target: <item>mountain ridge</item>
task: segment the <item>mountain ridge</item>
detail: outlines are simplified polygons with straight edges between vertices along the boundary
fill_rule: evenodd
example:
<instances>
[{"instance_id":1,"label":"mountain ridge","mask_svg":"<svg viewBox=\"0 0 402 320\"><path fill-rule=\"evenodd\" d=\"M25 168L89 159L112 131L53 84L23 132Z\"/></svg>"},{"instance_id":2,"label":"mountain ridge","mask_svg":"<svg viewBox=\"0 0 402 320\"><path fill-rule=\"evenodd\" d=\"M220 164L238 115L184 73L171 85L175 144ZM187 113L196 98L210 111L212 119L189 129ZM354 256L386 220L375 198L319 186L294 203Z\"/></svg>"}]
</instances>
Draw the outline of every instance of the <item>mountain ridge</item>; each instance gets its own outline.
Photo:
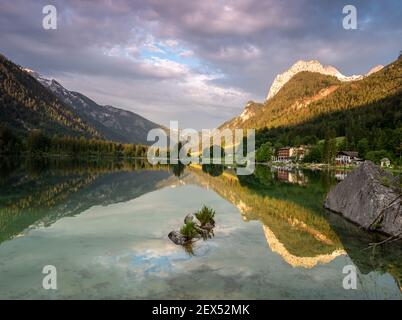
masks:
<instances>
[{"instance_id":1,"label":"mountain ridge","mask_svg":"<svg viewBox=\"0 0 402 320\"><path fill-rule=\"evenodd\" d=\"M166 128L143 117L134 112L118 108L108 105L100 105L90 98L79 92L68 90L56 80L48 78L33 70L24 67L23 70L31 75L54 94L60 98L64 103L70 106L84 119L90 123L108 140L126 143L135 143L150 144L147 140L147 134L151 129L160 128L166 131Z\"/></svg>"},{"instance_id":2,"label":"mountain ridge","mask_svg":"<svg viewBox=\"0 0 402 320\"><path fill-rule=\"evenodd\" d=\"M269 98L263 102L259 102L249 101L241 114L223 123L219 128L221 129L250 128L261 129L265 127L269 128L297 124L316 116L322 111L316 111L316 105L320 105L336 94L337 99L342 100L337 93L340 90L346 94L350 94L360 87L366 79L370 79L378 74L383 74L387 67L379 66L374 67L365 76L352 76L346 79L337 69L331 66L325 67L315 60L310 64L304 62L294 64L289 70L296 65L283 79L284 82L275 94L275 89L268 94ZM331 106L334 111L347 107L348 103L346 100L345 105ZM312 70L320 71L321 72L303 71L306 66ZM362 96L367 93L361 93Z\"/></svg>"},{"instance_id":3,"label":"mountain ridge","mask_svg":"<svg viewBox=\"0 0 402 320\"><path fill-rule=\"evenodd\" d=\"M298 146L306 144L320 148L317 144L321 140L342 137L339 147L343 150L353 150L358 151L361 157L377 162L382 158L387 157L396 163L400 163L402 147L402 54L395 61L386 66L381 70L358 81L342 82L334 77L326 76L316 73L304 72L300 73L287 83L276 96L262 104L253 116L242 123L243 128L256 128L256 147L259 148L264 143L269 142L277 148L284 146ZM319 84L328 89L333 85L337 86L336 90L313 102L310 98L321 91ZM293 107L295 102L306 102L310 102L298 109Z\"/></svg>"}]
</instances>

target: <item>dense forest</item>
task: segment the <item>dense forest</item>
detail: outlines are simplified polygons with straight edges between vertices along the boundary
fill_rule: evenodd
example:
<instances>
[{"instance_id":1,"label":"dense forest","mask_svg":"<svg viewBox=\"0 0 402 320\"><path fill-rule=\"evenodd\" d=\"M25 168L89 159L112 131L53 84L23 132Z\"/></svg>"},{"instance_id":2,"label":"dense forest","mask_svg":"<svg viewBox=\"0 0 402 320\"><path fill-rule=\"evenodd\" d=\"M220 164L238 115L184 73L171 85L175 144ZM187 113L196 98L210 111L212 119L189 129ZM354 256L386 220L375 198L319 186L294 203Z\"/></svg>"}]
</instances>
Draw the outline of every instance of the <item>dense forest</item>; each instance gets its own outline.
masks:
<instances>
[{"instance_id":1,"label":"dense forest","mask_svg":"<svg viewBox=\"0 0 402 320\"><path fill-rule=\"evenodd\" d=\"M46 135L40 130L33 130L26 136L21 137L16 134L9 128L5 125L0 124L0 155L19 155L42 156L58 156L83 157L103 157L107 156L116 157L146 157L148 148L147 146L138 144L125 144L97 139L88 139L83 137L61 136L57 135L50 137Z\"/></svg>"}]
</instances>

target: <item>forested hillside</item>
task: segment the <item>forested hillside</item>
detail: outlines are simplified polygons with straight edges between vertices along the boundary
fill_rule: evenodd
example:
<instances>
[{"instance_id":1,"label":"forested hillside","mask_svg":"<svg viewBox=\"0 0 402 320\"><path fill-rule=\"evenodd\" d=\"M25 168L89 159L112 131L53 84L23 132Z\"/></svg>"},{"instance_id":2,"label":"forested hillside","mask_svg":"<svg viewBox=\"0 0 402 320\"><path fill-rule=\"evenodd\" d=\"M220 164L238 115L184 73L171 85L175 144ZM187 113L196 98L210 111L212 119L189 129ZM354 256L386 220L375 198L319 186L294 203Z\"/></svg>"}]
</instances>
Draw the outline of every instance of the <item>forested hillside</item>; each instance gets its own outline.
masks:
<instances>
[{"instance_id":1,"label":"forested hillside","mask_svg":"<svg viewBox=\"0 0 402 320\"><path fill-rule=\"evenodd\" d=\"M230 127L257 128L257 147L266 142L279 146L296 146L302 144L315 144L320 140L329 136L334 137L346 137L342 147L351 150L363 149L364 151L385 150L391 154L395 159L400 157L402 137L402 57L399 57L396 61L377 72L361 80L350 82L341 82L333 77L311 72L301 72L297 74L272 98L262 104L257 104L252 113L248 113L243 121L240 116L225 124L221 127Z\"/></svg>"},{"instance_id":2,"label":"forested hillside","mask_svg":"<svg viewBox=\"0 0 402 320\"><path fill-rule=\"evenodd\" d=\"M98 137L102 136L91 126L76 114L70 107L66 105L50 92L31 76L6 58L0 54L0 123L6 124L10 128L16 132L23 135L34 129L39 129L50 136L55 134L77 136L83 136L89 138Z\"/></svg>"},{"instance_id":3,"label":"forested hillside","mask_svg":"<svg viewBox=\"0 0 402 320\"><path fill-rule=\"evenodd\" d=\"M133 112L106 105L98 105L95 101L80 93L68 90L55 80L47 78L32 70L26 69L24 70L30 74L52 93L60 99L66 105L72 108L78 116L98 131L105 139L121 143L135 143L150 144L147 140L147 135L150 130L156 128L163 128L163 127Z\"/></svg>"},{"instance_id":4,"label":"forested hillside","mask_svg":"<svg viewBox=\"0 0 402 320\"><path fill-rule=\"evenodd\" d=\"M343 84L334 92L326 97L310 104L301 116L302 121L298 121L295 114L288 117L289 125L260 129L257 134L257 144L269 141L285 145L297 145L301 143L313 143L320 139L324 139L328 132L333 136L346 136L344 148L357 150L360 142L368 150L387 150L397 157L401 154L402 130L402 58L399 58L396 62L376 73L360 81Z\"/></svg>"}]
</instances>

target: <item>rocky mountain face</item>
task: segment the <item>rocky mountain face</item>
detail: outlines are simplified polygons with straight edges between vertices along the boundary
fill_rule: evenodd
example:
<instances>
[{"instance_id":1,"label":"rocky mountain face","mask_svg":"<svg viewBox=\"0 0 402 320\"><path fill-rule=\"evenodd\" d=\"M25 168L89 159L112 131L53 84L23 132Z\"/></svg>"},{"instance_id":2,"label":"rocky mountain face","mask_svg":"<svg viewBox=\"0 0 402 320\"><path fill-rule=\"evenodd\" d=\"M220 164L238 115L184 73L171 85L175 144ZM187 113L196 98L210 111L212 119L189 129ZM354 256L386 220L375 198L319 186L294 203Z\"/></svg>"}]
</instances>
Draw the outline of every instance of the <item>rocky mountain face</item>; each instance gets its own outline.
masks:
<instances>
[{"instance_id":1,"label":"rocky mountain face","mask_svg":"<svg viewBox=\"0 0 402 320\"><path fill-rule=\"evenodd\" d=\"M104 106L98 104L94 101L79 92L70 91L64 87L54 79L49 79L30 69L23 69L36 79L47 88L67 105L74 109L79 115L99 131L105 139L123 143L136 143L149 144L146 139L149 130L156 128L163 128L163 127L133 112L106 105Z\"/></svg>"},{"instance_id":2,"label":"rocky mountain face","mask_svg":"<svg viewBox=\"0 0 402 320\"><path fill-rule=\"evenodd\" d=\"M249 101L246 105L243 112L237 117L234 118L228 121L221 125L220 129L224 129L228 128L231 129L238 128L242 128L244 123L249 119L250 119L254 118L258 110L262 108L263 105L261 103L257 103L253 101Z\"/></svg>"},{"instance_id":3,"label":"rocky mountain face","mask_svg":"<svg viewBox=\"0 0 402 320\"><path fill-rule=\"evenodd\" d=\"M309 72L301 72L296 75L287 83L283 87L278 94L263 103L253 102L248 102L243 112L238 116L224 123L220 128L222 129L227 128L231 129L242 128L252 128L257 129L265 127L276 126L282 125L286 123L289 115L293 117L306 109L300 107L309 105L309 101L315 101L324 97L326 93L324 89L333 86L337 86L340 82L336 77ZM329 90L326 94L333 91Z\"/></svg>"},{"instance_id":4,"label":"rocky mountain face","mask_svg":"<svg viewBox=\"0 0 402 320\"><path fill-rule=\"evenodd\" d=\"M377 166L369 161L367 161L354 171L344 180L331 189L326 199L324 206L332 211L342 214L346 218L359 225L366 230L376 230L397 237L402 236L402 207L401 209L402 193L397 178L383 171Z\"/></svg>"},{"instance_id":5,"label":"rocky mountain face","mask_svg":"<svg viewBox=\"0 0 402 320\"><path fill-rule=\"evenodd\" d=\"M290 79L298 73L303 71L314 72L322 74L336 77L339 81L353 81L362 79L365 76L359 75L345 76L334 67L332 66L323 66L320 62L316 60L312 60L308 61L299 60L294 64L288 70L283 73L276 76L273 83L270 88L266 99L268 100L274 96ZM369 75L382 69L383 66L376 66L369 71L366 75Z\"/></svg>"},{"instance_id":6,"label":"rocky mountain face","mask_svg":"<svg viewBox=\"0 0 402 320\"><path fill-rule=\"evenodd\" d=\"M263 103L253 102L248 102L243 112L239 115L221 125L219 129L252 128L258 129L265 128L270 128L296 124L301 123L315 117L323 112L336 111L348 107L349 103L345 105L344 96L356 100L356 94L362 102L366 102L367 93L360 87L368 87L375 84L371 79L373 74L379 72L383 78L383 66L377 66L373 68L365 75L358 75L346 76L339 72L335 67L329 66L324 66L316 60L306 61L299 60L290 69L281 74L277 75L269 91L267 98Z\"/></svg>"}]
</instances>

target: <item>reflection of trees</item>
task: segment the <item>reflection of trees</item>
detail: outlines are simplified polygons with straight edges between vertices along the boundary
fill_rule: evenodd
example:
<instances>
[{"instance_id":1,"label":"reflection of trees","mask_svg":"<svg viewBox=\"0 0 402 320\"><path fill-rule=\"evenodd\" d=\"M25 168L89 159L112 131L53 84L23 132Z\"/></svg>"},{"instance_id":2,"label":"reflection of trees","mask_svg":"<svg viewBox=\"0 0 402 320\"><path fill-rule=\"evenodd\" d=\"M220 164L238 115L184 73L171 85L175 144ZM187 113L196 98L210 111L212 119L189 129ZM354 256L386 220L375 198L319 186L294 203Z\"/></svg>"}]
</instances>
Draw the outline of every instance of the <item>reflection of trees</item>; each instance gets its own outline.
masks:
<instances>
[{"instance_id":1,"label":"reflection of trees","mask_svg":"<svg viewBox=\"0 0 402 320\"><path fill-rule=\"evenodd\" d=\"M147 169L153 170L165 167L167 165L150 165L148 162L141 159L119 160L110 158L100 159L92 158L84 159L70 158L68 157L64 158L28 157L23 159L19 158L5 157L0 158L0 180L9 177L14 174L19 170L23 171L33 178L35 177L39 177L43 174L47 173L60 175L93 173L96 174L106 173L116 171L131 171Z\"/></svg>"},{"instance_id":2,"label":"reflection of trees","mask_svg":"<svg viewBox=\"0 0 402 320\"><path fill-rule=\"evenodd\" d=\"M222 161L224 160L225 156L225 149L220 146L216 145L212 145L208 148L207 148L202 151L202 157L204 158L211 159L215 158L220 157Z\"/></svg>"},{"instance_id":3,"label":"reflection of trees","mask_svg":"<svg viewBox=\"0 0 402 320\"><path fill-rule=\"evenodd\" d=\"M23 169L27 171L32 176L39 176L44 173L50 173L60 175L75 173L73 174L85 174L89 173L94 174L99 174L120 171L132 171L146 169L154 170L163 167L163 165L158 165L154 166L143 160L139 159L125 160L127 161L104 158L106 159L85 159L85 160L69 158L27 158L23 164Z\"/></svg>"},{"instance_id":4,"label":"reflection of trees","mask_svg":"<svg viewBox=\"0 0 402 320\"><path fill-rule=\"evenodd\" d=\"M25 180L21 183L17 182L15 186L9 184L6 191L3 185L1 191L2 196L0 204L0 242L8 239L21 232L49 213L47 208L53 208L58 204L66 200L69 195L77 191L87 185L95 179L94 175L87 174L83 176L68 176L60 177L50 176L38 177L33 179L23 176L20 178Z\"/></svg>"},{"instance_id":5,"label":"reflection of trees","mask_svg":"<svg viewBox=\"0 0 402 320\"><path fill-rule=\"evenodd\" d=\"M183 250L190 256L194 256L195 255L194 250L194 243L192 242L190 242L184 245L182 245Z\"/></svg>"},{"instance_id":6,"label":"reflection of trees","mask_svg":"<svg viewBox=\"0 0 402 320\"><path fill-rule=\"evenodd\" d=\"M402 242L392 242L382 246L379 246L374 249L368 249L369 245L372 243L378 242L384 239L384 236L374 233L369 233L364 231L359 227L347 221L341 216L334 213L328 212L329 220L331 227L335 230L339 237L350 258L363 274L367 274L374 270L378 270L382 272L389 272L394 278L402 292Z\"/></svg>"},{"instance_id":7,"label":"reflection of trees","mask_svg":"<svg viewBox=\"0 0 402 320\"><path fill-rule=\"evenodd\" d=\"M10 157L4 157L0 155L1 158L0 163L0 184L2 181L6 181L18 167L18 161L15 160L17 159Z\"/></svg>"},{"instance_id":8,"label":"reflection of trees","mask_svg":"<svg viewBox=\"0 0 402 320\"><path fill-rule=\"evenodd\" d=\"M184 173L185 168L186 166L182 163L179 160L177 164L170 164L170 166L174 175L177 177L181 177Z\"/></svg>"},{"instance_id":9,"label":"reflection of trees","mask_svg":"<svg viewBox=\"0 0 402 320\"><path fill-rule=\"evenodd\" d=\"M330 187L336 183L334 175L328 172L310 171L303 171L304 180L309 182L304 185L300 185L285 183L281 182L270 168L266 166L256 166L255 174L251 175L238 177L240 184L257 193L264 197L265 195L286 201L290 201L311 210L316 215L326 217L322 209L322 203Z\"/></svg>"},{"instance_id":10,"label":"reflection of trees","mask_svg":"<svg viewBox=\"0 0 402 320\"><path fill-rule=\"evenodd\" d=\"M202 171L214 177L220 176L223 172L224 170L224 166L221 164L203 164L202 167Z\"/></svg>"}]
</instances>

